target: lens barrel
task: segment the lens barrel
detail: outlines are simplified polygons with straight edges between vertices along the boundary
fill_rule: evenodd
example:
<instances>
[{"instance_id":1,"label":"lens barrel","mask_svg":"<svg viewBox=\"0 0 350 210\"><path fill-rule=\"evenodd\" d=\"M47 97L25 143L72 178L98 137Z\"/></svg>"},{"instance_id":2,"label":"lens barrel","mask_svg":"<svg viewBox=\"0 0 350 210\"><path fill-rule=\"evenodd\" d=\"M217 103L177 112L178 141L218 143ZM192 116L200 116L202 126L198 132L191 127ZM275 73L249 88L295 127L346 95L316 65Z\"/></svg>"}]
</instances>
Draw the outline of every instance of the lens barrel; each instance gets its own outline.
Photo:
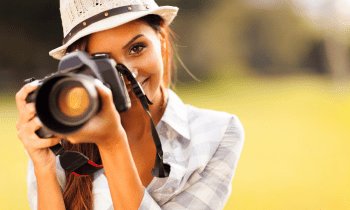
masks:
<instances>
[{"instance_id":1,"label":"lens barrel","mask_svg":"<svg viewBox=\"0 0 350 210\"><path fill-rule=\"evenodd\" d=\"M58 81L51 89L49 102L51 111L55 119L61 123L68 126L77 126L88 121L97 110L98 100L98 95L94 83L83 78L78 77L70 77L64 78Z\"/></svg>"},{"instance_id":2,"label":"lens barrel","mask_svg":"<svg viewBox=\"0 0 350 210\"><path fill-rule=\"evenodd\" d=\"M91 118L96 114L99 108L99 100L98 93L93 82L94 78L91 76L79 74L59 74L44 81L37 94L35 103L38 117L46 127L54 132L64 134L73 133L79 129Z\"/></svg>"}]
</instances>

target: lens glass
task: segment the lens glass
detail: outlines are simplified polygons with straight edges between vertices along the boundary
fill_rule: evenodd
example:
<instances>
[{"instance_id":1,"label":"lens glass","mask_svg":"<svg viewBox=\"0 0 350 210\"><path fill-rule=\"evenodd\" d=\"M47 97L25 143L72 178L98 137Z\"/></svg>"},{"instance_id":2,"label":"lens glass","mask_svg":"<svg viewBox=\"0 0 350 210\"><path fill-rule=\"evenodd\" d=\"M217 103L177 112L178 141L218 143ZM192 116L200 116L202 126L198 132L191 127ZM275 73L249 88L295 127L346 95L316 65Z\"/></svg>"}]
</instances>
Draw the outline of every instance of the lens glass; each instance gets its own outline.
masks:
<instances>
[{"instance_id":1,"label":"lens glass","mask_svg":"<svg viewBox=\"0 0 350 210\"><path fill-rule=\"evenodd\" d=\"M57 102L58 100L58 107L63 114L70 117L76 117L82 115L88 108L90 103L90 99L88 94L86 90L82 87L73 86L69 86L65 88L58 94Z\"/></svg>"}]
</instances>

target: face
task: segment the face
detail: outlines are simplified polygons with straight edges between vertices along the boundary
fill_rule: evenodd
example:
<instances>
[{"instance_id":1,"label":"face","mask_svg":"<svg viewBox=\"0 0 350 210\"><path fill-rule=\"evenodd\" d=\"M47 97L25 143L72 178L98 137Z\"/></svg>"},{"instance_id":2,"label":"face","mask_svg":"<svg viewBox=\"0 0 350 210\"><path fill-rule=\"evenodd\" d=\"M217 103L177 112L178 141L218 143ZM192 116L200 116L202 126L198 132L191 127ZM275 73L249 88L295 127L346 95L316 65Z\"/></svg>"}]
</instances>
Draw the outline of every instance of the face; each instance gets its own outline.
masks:
<instances>
[{"instance_id":1,"label":"face","mask_svg":"<svg viewBox=\"0 0 350 210\"><path fill-rule=\"evenodd\" d=\"M103 31L91 34L89 38L87 51L91 54L98 53L107 53L118 63L122 63L132 72L136 75L136 79L142 86L147 96L152 102L161 100L160 86L162 81L163 73L163 69L162 50L164 45L163 36L148 25L147 23L139 21L133 21L118 27ZM132 91L128 81L126 79L125 81L132 101L133 99L133 94L130 94Z\"/></svg>"}]
</instances>

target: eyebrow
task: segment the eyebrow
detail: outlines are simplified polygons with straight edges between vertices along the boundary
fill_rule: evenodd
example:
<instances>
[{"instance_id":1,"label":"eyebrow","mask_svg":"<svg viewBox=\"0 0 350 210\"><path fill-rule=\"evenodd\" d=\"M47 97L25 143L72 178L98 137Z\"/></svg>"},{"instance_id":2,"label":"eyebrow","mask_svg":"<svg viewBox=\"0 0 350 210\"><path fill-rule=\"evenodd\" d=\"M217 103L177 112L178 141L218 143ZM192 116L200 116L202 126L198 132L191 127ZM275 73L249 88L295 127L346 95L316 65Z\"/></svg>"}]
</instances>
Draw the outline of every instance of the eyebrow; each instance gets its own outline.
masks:
<instances>
[{"instance_id":1,"label":"eyebrow","mask_svg":"<svg viewBox=\"0 0 350 210\"><path fill-rule=\"evenodd\" d=\"M136 36L127 43L122 49L125 49L129 47L134 41L143 36L145 35L142 34L140 34Z\"/></svg>"}]
</instances>

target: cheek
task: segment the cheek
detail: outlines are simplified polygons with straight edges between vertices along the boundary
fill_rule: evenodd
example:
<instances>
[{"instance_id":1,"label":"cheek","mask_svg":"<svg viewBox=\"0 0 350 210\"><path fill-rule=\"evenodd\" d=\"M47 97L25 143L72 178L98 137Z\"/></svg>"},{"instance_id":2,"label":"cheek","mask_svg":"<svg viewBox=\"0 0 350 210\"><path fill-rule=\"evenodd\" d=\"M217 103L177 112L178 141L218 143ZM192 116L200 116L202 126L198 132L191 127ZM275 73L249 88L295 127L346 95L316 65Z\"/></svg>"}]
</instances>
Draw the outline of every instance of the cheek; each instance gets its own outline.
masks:
<instances>
[{"instance_id":1,"label":"cheek","mask_svg":"<svg viewBox=\"0 0 350 210\"><path fill-rule=\"evenodd\" d=\"M149 56L147 56L147 59L146 63L153 69L149 69L155 74L163 74L163 65L162 54L160 49L160 45L156 45L152 50Z\"/></svg>"},{"instance_id":2,"label":"cheek","mask_svg":"<svg viewBox=\"0 0 350 210\"><path fill-rule=\"evenodd\" d=\"M143 63L142 61L143 66L140 68L147 74L149 74L146 76L150 76L153 81L151 82L154 83L160 83L161 79L162 81L163 73L163 63L162 56L160 48L160 46L156 46L156 48L152 49L146 57L145 55L145 59ZM160 85L158 84L153 84L156 85Z\"/></svg>"},{"instance_id":3,"label":"cheek","mask_svg":"<svg viewBox=\"0 0 350 210\"><path fill-rule=\"evenodd\" d=\"M148 82L147 83L149 84L145 84L144 91L152 101L153 100L155 96L157 99L157 93L159 93L161 83L163 80L163 64L162 55L160 50L151 50L153 51L149 54L144 62L143 61L144 65L145 66L141 67L145 72L149 78Z\"/></svg>"}]
</instances>

